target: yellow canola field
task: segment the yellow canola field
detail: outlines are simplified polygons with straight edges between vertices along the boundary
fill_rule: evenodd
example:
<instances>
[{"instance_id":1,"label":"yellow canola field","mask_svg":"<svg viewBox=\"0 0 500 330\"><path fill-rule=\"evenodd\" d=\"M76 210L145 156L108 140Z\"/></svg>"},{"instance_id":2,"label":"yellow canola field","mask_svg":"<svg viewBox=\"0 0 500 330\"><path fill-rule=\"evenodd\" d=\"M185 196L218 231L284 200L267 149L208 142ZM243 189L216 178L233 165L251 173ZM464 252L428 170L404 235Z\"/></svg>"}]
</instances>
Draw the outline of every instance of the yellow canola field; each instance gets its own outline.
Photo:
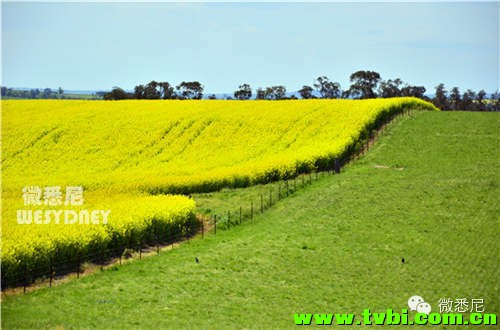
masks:
<instances>
[{"instance_id":1,"label":"yellow canola field","mask_svg":"<svg viewBox=\"0 0 500 330\"><path fill-rule=\"evenodd\" d=\"M242 186L290 177L307 170L330 167L333 159L348 154L360 137L366 137L369 130L390 116L408 109L437 110L431 104L414 98L397 98L356 101L348 100L231 101L70 101L64 100L2 101L2 285L20 284L29 272L30 278L49 274L49 264L57 264L60 270L78 258L93 260L106 251L111 255L119 254L124 248L157 242L159 234L163 240L173 236L186 236L196 231L197 223L194 217L195 202L187 197L169 195L153 196L147 193L183 193L216 190L224 186ZM75 224L55 223L55 215L50 214L51 224L18 224L18 211L27 209L33 210L111 210L107 224ZM81 207L26 206L23 201L23 188L56 186L82 186L85 202Z\"/></svg>"},{"instance_id":2,"label":"yellow canola field","mask_svg":"<svg viewBox=\"0 0 500 330\"><path fill-rule=\"evenodd\" d=\"M240 186L295 175L297 171L318 166L318 160L338 156L357 140L364 127L374 122L378 116L408 108L435 109L431 104L411 98L364 100L217 101L210 100L198 101L67 101L61 100L3 101L3 179L4 191L17 191L25 185L53 185L80 184L91 190L107 189L114 192L137 191L188 192L215 190L223 186Z\"/></svg>"}]
</instances>

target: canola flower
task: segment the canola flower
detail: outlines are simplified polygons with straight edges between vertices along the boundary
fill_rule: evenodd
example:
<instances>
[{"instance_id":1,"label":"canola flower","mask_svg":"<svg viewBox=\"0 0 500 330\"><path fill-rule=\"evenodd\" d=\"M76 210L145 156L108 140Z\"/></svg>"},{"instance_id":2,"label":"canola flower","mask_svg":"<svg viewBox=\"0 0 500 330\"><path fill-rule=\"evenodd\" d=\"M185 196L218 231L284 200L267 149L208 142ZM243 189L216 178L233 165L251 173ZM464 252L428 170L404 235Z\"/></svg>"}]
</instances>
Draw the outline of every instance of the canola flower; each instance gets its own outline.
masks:
<instances>
[{"instance_id":1,"label":"canola flower","mask_svg":"<svg viewBox=\"0 0 500 330\"><path fill-rule=\"evenodd\" d=\"M195 101L162 100L156 101L137 100L121 101L67 101L61 100L3 101L3 151L4 191L15 191L24 186L38 184L80 184L91 190L106 189L116 192L134 191L190 192L218 189L223 186L244 185L294 175L302 169L318 167L318 160L338 156L357 140L365 127L374 122L378 116L408 108L435 109L431 104L414 98L395 98L391 99L344 100L232 101L213 100Z\"/></svg>"},{"instance_id":2,"label":"canola flower","mask_svg":"<svg viewBox=\"0 0 500 330\"><path fill-rule=\"evenodd\" d=\"M25 270L35 275L48 274L50 264L59 265L56 269L75 262L78 256L83 260L98 260L105 251L108 255L119 254L125 247L136 248L140 245L153 244L158 240L163 241L183 237L187 234L193 234L197 227L194 215L195 201L183 196L163 195L159 196L123 195L104 196L100 192L87 194L88 203L78 207L70 207L64 210L76 213L92 208L106 211L109 216L106 223L93 224L89 222L77 222L70 224L63 221L35 224L22 224L15 216L6 218L20 209L26 208L21 198L3 198L2 241L2 278L7 284L19 282L24 276ZM32 208L37 211L56 212L54 207L43 206ZM63 213L62 209L57 212Z\"/></svg>"},{"instance_id":3,"label":"canola flower","mask_svg":"<svg viewBox=\"0 0 500 330\"><path fill-rule=\"evenodd\" d=\"M103 249L114 249L134 246L140 242L152 243L155 239L153 230L160 230L162 235L191 232L196 229L194 200L181 196L152 196L147 193L181 193L213 191L226 186L243 186L290 177L314 169L324 169L331 165L333 159L350 153L359 139L366 138L370 129L389 117L406 109L437 110L432 104L413 98L360 100L212 101L145 100L109 101L31 100L2 100L2 232L2 280L18 279L26 268L34 272L47 266L50 261L65 260L80 255L92 255ZM111 210L108 223L97 225L52 223L44 225L18 223L17 211L25 208L21 196L22 187L35 186L83 186L86 194L85 209ZM42 205L42 209L56 217L54 212Z\"/></svg>"}]
</instances>

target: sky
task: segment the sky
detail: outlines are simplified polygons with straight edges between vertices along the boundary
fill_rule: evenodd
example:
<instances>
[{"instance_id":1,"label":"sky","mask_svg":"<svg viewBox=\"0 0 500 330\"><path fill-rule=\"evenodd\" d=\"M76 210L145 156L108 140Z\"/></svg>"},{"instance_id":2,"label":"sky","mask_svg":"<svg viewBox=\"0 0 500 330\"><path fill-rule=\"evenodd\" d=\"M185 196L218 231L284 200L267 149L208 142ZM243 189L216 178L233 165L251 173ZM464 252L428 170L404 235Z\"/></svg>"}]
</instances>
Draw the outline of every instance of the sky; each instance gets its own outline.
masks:
<instances>
[{"instance_id":1,"label":"sky","mask_svg":"<svg viewBox=\"0 0 500 330\"><path fill-rule=\"evenodd\" d=\"M200 81L205 87L205 93L232 93L241 83L248 83L254 88L278 85L285 85L288 91L296 91L304 85L312 85L317 77L324 75L347 90L351 73L360 70L378 71L384 79L400 78L407 83L425 86L431 94L439 83L444 83L449 90L453 87L493 92L499 89L499 26L500 2L468 3L401 3L397 2L369 3L324 2L318 3L189 3L39 2L2 2L2 86L17 87L56 88L60 86L67 90L110 90L114 85L130 90L135 86L152 80L169 82L175 86L183 81Z\"/></svg>"}]
</instances>

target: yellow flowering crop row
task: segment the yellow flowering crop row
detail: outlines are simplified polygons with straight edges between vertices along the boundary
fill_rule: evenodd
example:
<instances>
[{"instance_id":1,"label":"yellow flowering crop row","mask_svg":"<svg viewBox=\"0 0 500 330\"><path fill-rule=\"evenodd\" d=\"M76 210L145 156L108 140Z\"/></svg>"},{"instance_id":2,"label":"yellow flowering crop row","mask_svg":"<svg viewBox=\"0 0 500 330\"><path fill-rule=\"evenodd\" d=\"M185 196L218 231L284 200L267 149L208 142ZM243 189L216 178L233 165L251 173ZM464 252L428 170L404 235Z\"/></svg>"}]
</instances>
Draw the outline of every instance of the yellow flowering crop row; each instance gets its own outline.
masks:
<instances>
[{"instance_id":1,"label":"yellow flowering crop row","mask_svg":"<svg viewBox=\"0 0 500 330\"><path fill-rule=\"evenodd\" d=\"M5 284L20 284L24 281L25 271L34 277L50 273L50 264L55 272L75 271L78 257L81 262L89 260L102 261L103 256L119 255L126 247L135 248L158 242L168 242L194 233L197 228L194 212L195 204L193 200L183 196L165 195L157 196L120 194L107 196L101 192L94 193L90 192L85 195L86 201L82 206L64 206L59 207L41 206L25 206L22 198L3 197L2 242L2 278ZM64 217L65 213L78 214L82 211L102 211L109 213L104 224L102 216L97 217L97 224L92 224L90 219L79 218L71 223L65 222L72 217ZM28 209L43 214L38 223L20 224L16 213ZM55 215L56 209L59 213L59 219Z\"/></svg>"}]
</instances>

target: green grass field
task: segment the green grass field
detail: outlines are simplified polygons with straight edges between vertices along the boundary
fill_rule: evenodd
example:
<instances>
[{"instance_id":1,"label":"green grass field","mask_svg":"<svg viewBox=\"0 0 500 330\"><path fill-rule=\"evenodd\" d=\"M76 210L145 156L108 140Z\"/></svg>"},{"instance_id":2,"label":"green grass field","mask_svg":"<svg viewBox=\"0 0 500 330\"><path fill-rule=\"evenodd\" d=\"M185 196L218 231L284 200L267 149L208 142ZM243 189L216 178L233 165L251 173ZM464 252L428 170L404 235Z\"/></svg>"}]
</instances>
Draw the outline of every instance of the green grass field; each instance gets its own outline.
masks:
<instances>
[{"instance_id":1,"label":"green grass field","mask_svg":"<svg viewBox=\"0 0 500 330\"><path fill-rule=\"evenodd\" d=\"M487 313L499 313L498 293L499 179L500 116L495 113L422 112L395 125L380 138L376 145L365 157L343 169L342 175L326 176L278 203L250 223L190 241L173 250L122 266L117 266L53 288L44 288L28 294L2 297L2 325L5 329L86 328L141 329L186 328L213 329L233 328L295 328L292 313L361 313L365 307L380 313L391 307L397 311L407 307L408 297L419 294L437 310L439 298L482 298ZM236 191L194 196L205 209L225 208L264 188L252 187ZM453 327L437 326L443 330Z\"/></svg>"}]
</instances>

